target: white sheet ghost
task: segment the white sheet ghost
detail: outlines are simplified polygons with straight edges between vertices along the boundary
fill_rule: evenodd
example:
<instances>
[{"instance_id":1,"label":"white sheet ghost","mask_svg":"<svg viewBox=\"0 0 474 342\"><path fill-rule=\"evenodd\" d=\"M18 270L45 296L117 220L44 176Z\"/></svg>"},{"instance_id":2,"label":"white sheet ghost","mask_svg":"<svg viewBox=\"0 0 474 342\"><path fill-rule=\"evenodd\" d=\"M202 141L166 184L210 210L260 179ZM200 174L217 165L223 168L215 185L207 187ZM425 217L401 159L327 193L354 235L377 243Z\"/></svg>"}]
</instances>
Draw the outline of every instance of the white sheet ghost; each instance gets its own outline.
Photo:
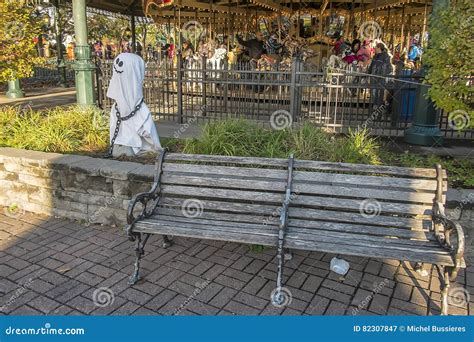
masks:
<instances>
[{"instance_id":1,"label":"white sheet ghost","mask_svg":"<svg viewBox=\"0 0 474 342\"><path fill-rule=\"evenodd\" d=\"M144 79L145 67L144 61L140 56L130 53L121 53L113 60L113 73L109 85L107 96L115 101L110 113L110 134L111 144L117 121L117 112L116 108L118 108L121 118L129 115L135 108L139 104L143 101L143 91L142 87ZM120 129L115 141L113 155L126 153L127 148L132 150L135 155L150 151L158 151L161 147L159 137L149 109L144 101L134 116L127 120L121 122Z\"/></svg>"}]
</instances>

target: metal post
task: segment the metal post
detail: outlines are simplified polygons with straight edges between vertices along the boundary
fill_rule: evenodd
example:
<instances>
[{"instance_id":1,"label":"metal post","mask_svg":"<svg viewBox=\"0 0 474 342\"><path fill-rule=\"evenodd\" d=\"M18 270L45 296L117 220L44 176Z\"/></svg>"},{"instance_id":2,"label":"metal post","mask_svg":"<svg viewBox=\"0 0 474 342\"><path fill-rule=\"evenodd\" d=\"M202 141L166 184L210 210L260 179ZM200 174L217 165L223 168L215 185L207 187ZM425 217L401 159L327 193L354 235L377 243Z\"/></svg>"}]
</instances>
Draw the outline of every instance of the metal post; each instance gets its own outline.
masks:
<instances>
[{"instance_id":1,"label":"metal post","mask_svg":"<svg viewBox=\"0 0 474 342\"><path fill-rule=\"evenodd\" d=\"M54 0L55 14L55 31L56 39L57 61L57 65L59 76L59 86L63 87L67 87L66 72L66 66L64 62L62 44L62 37L60 23L60 17L59 4L60 0Z\"/></svg>"},{"instance_id":2,"label":"metal post","mask_svg":"<svg viewBox=\"0 0 474 342\"><path fill-rule=\"evenodd\" d=\"M202 101L201 105L202 111L202 116L206 116L207 98L206 88L207 84L206 82L207 78L207 61L206 56L202 56L202 64L201 68L202 72L202 78L201 82L202 86Z\"/></svg>"},{"instance_id":3,"label":"metal post","mask_svg":"<svg viewBox=\"0 0 474 342\"><path fill-rule=\"evenodd\" d=\"M438 113L432 101L428 97L428 85L420 85L418 88L413 119L413 125L405 131L404 140L409 143L413 144L429 146L443 144L443 135L439 128L438 124L439 120ZM448 0L433 1L432 14L430 20L430 26L437 24L439 13L449 4ZM423 67L422 73L426 74L426 67Z\"/></svg>"},{"instance_id":4,"label":"metal post","mask_svg":"<svg viewBox=\"0 0 474 342\"><path fill-rule=\"evenodd\" d=\"M300 90L299 81L299 73L301 65L299 58L295 57L292 61L291 71L290 88L290 113L292 118L292 122L297 122L298 116L301 106Z\"/></svg>"},{"instance_id":5,"label":"metal post","mask_svg":"<svg viewBox=\"0 0 474 342\"><path fill-rule=\"evenodd\" d=\"M91 50L88 44L87 33L86 6L86 0L73 0L73 16L76 41L75 56L76 56L74 65L76 84L76 93L77 103L83 105L94 105L94 99L93 72L95 68L94 64L91 61Z\"/></svg>"},{"instance_id":6,"label":"metal post","mask_svg":"<svg viewBox=\"0 0 474 342\"><path fill-rule=\"evenodd\" d=\"M182 70L183 66L182 59L181 50L177 50L177 99L178 121L181 125L183 122L183 106L182 81Z\"/></svg>"},{"instance_id":7,"label":"metal post","mask_svg":"<svg viewBox=\"0 0 474 342\"><path fill-rule=\"evenodd\" d=\"M18 98L23 98L24 96L24 94L21 88L19 79L15 79L15 80L8 81L8 91L6 92L6 96L9 98L15 99Z\"/></svg>"}]
</instances>

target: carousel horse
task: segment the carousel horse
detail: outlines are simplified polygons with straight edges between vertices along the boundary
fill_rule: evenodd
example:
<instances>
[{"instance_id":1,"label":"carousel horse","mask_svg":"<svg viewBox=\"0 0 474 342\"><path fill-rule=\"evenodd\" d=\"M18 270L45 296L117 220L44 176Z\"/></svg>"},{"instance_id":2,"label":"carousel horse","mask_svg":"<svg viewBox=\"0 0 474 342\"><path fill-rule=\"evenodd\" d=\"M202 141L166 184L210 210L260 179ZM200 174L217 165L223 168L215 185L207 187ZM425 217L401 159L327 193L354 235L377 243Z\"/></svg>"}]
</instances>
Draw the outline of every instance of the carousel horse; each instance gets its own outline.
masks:
<instances>
[{"instance_id":1,"label":"carousel horse","mask_svg":"<svg viewBox=\"0 0 474 342\"><path fill-rule=\"evenodd\" d=\"M227 56L227 51L223 46L214 50L214 54L207 61L207 69L215 70L217 71L212 71L207 74L212 79L217 80L223 77L223 71L226 65L225 60ZM221 87L216 87L216 83L212 83L213 89L214 90Z\"/></svg>"},{"instance_id":2,"label":"carousel horse","mask_svg":"<svg viewBox=\"0 0 474 342\"><path fill-rule=\"evenodd\" d=\"M200 90L202 90L202 84L198 80L202 78L202 72L200 71L202 64L202 60L198 54L194 53L188 55L184 60L183 66L185 71L184 70L184 75L187 80L186 83L186 90L196 90L196 86Z\"/></svg>"}]
</instances>

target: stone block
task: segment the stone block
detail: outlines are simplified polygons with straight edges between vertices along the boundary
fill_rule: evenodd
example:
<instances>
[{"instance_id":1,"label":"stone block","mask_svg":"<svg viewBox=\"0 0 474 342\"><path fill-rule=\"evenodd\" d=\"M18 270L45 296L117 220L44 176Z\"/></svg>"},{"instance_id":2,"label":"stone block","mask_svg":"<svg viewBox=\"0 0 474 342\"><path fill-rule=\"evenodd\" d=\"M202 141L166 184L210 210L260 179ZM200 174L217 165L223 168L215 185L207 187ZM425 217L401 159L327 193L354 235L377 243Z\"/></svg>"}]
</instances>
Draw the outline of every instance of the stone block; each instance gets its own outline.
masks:
<instances>
[{"instance_id":1,"label":"stone block","mask_svg":"<svg viewBox=\"0 0 474 342\"><path fill-rule=\"evenodd\" d=\"M29 202L36 203L48 206L53 206L53 197L54 197L53 193L51 189L40 187L32 186L28 186L28 198Z\"/></svg>"},{"instance_id":2,"label":"stone block","mask_svg":"<svg viewBox=\"0 0 474 342\"><path fill-rule=\"evenodd\" d=\"M88 205L88 222L92 223L113 224L122 224L126 222L126 211L113 208L105 206Z\"/></svg>"},{"instance_id":3,"label":"stone block","mask_svg":"<svg viewBox=\"0 0 474 342\"><path fill-rule=\"evenodd\" d=\"M139 182L143 182L152 183L154 179L154 177L156 173L154 165L142 165L142 166L129 172L128 177L129 181Z\"/></svg>"},{"instance_id":4,"label":"stone block","mask_svg":"<svg viewBox=\"0 0 474 342\"><path fill-rule=\"evenodd\" d=\"M100 170L100 174L104 177L121 180L127 180L129 172L130 172L141 167L141 164L130 162L126 162L114 161L114 163L107 163L106 165L102 166Z\"/></svg>"},{"instance_id":5,"label":"stone block","mask_svg":"<svg viewBox=\"0 0 474 342\"><path fill-rule=\"evenodd\" d=\"M112 184L113 188L113 194L119 196L123 196L127 198L131 198L131 191L129 185L130 184L128 180L122 180L114 179Z\"/></svg>"},{"instance_id":6,"label":"stone block","mask_svg":"<svg viewBox=\"0 0 474 342\"><path fill-rule=\"evenodd\" d=\"M13 181L18 181L18 173L6 171L4 170L2 171L0 171L0 180Z\"/></svg>"},{"instance_id":7,"label":"stone block","mask_svg":"<svg viewBox=\"0 0 474 342\"><path fill-rule=\"evenodd\" d=\"M88 219L88 215L85 213L76 212L69 210L65 210L56 208L52 208L52 214L61 217L66 217L72 219L80 220L84 220L87 221Z\"/></svg>"}]
</instances>

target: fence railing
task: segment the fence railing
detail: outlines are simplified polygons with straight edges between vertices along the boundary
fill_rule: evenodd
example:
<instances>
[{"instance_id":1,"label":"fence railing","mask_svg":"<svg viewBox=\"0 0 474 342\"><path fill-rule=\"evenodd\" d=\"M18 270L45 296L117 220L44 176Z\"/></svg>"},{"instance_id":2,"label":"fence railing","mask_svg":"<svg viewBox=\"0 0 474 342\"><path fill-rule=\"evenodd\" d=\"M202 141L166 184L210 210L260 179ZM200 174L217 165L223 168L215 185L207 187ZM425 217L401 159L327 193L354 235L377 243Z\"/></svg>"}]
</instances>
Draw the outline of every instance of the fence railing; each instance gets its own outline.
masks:
<instances>
[{"instance_id":1,"label":"fence railing","mask_svg":"<svg viewBox=\"0 0 474 342\"><path fill-rule=\"evenodd\" d=\"M180 62L176 65L166 60L146 62L144 89L145 101L156 119L170 120L182 123L191 122L196 123L233 118L242 118L253 120L264 125L272 123L276 115L286 116L284 120L292 122L309 121L319 124L327 130L337 133L345 133L350 129L365 127L371 128L374 134L384 136L402 136L405 129L411 126L414 111L417 88L422 86L417 79L406 76L384 78L348 70L315 70L312 66L295 59L288 65L273 66L269 65L260 65L251 62L228 65L226 61L221 62L203 59ZM112 103L105 95L112 75L112 61L101 61L97 66L97 96L99 107L110 110ZM448 113L439 111L439 127L446 137L462 139L474 139L474 130L459 130L448 121Z\"/></svg>"},{"instance_id":2,"label":"fence railing","mask_svg":"<svg viewBox=\"0 0 474 342\"><path fill-rule=\"evenodd\" d=\"M56 84L60 81L61 77L60 72L56 58L51 58L46 60L46 61L43 65L34 67L34 71L32 76L27 78L22 78L22 84L31 86L46 85L52 85ZM64 62L66 82L73 85L75 78L75 73L72 67L72 62Z\"/></svg>"}]
</instances>

